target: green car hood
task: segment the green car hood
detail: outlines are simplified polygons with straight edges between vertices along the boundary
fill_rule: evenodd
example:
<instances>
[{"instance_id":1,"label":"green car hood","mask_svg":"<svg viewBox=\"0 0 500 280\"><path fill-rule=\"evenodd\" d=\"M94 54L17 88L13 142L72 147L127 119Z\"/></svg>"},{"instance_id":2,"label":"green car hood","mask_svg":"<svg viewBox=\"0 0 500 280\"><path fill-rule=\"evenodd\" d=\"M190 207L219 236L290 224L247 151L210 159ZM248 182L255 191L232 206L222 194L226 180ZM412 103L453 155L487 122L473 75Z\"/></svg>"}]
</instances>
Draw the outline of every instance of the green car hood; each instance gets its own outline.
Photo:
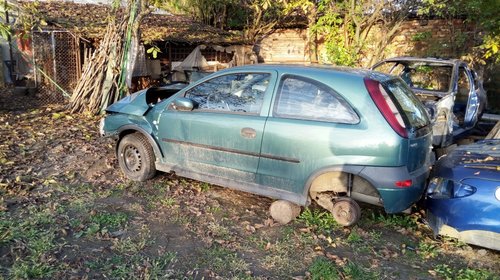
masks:
<instances>
[{"instance_id":1,"label":"green car hood","mask_svg":"<svg viewBox=\"0 0 500 280\"><path fill-rule=\"evenodd\" d=\"M142 116L151 108L146 101L146 94L147 90L145 89L137 92L131 95L127 96L106 108L106 112L111 113L123 113L133 115Z\"/></svg>"}]
</instances>

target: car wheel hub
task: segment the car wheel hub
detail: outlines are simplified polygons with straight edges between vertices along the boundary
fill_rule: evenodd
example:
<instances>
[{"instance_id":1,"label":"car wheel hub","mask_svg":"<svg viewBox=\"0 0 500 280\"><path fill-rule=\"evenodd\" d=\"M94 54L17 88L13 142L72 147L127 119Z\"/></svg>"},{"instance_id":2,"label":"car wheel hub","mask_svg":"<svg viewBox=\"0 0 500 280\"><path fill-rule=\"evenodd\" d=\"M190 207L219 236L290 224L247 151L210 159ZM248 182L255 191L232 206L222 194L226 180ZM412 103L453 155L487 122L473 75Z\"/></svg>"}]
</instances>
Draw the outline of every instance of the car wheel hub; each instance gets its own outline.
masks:
<instances>
[{"instance_id":1,"label":"car wheel hub","mask_svg":"<svg viewBox=\"0 0 500 280\"><path fill-rule=\"evenodd\" d=\"M352 200L348 198L342 198L336 201L335 201L331 211L336 221L340 224L344 226L349 226L357 222L360 216L360 210L358 205Z\"/></svg>"},{"instance_id":2,"label":"car wheel hub","mask_svg":"<svg viewBox=\"0 0 500 280\"><path fill-rule=\"evenodd\" d=\"M142 164L141 155L139 151L136 147L132 146L128 146L125 148L124 155L124 161L126 166L130 171L135 172L140 171Z\"/></svg>"}]
</instances>

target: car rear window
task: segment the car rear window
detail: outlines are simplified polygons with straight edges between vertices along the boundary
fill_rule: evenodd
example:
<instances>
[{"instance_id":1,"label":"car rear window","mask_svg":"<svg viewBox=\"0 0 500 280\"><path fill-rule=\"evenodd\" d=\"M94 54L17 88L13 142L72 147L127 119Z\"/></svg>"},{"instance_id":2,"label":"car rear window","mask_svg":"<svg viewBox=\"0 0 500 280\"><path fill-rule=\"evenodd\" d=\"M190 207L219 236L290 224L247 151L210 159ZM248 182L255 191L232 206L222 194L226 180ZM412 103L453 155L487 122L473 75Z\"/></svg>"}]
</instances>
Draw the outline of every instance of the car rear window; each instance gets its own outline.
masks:
<instances>
[{"instance_id":1,"label":"car rear window","mask_svg":"<svg viewBox=\"0 0 500 280\"><path fill-rule=\"evenodd\" d=\"M393 79L383 83L383 87L385 91L387 91L395 103L399 106L404 118L406 123L412 128L417 129L427 126L430 122L426 111L422 104L413 93L409 87L400 79Z\"/></svg>"}]
</instances>

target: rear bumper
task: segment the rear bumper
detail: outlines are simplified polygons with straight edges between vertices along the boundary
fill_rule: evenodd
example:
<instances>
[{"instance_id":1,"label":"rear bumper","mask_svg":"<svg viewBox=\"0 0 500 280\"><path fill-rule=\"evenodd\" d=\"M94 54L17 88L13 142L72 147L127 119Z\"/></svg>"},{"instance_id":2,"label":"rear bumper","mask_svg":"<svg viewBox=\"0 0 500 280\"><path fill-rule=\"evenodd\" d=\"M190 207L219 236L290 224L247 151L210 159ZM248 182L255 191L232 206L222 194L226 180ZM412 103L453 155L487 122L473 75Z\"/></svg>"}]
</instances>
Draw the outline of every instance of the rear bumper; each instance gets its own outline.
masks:
<instances>
[{"instance_id":1,"label":"rear bumper","mask_svg":"<svg viewBox=\"0 0 500 280\"><path fill-rule=\"evenodd\" d=\"M360 173L366 178L372 178L371 182L377 189L381 197L384 208L387 213L397 213L402 212L410 207L421 198L424 193L429 172L429 168L427 165L411 173L407 171L406 167L367 167ZM395 187L395 182L400 181L407 180L412 179L412 186L404 188Z\"/></svg>"}]
</instances>

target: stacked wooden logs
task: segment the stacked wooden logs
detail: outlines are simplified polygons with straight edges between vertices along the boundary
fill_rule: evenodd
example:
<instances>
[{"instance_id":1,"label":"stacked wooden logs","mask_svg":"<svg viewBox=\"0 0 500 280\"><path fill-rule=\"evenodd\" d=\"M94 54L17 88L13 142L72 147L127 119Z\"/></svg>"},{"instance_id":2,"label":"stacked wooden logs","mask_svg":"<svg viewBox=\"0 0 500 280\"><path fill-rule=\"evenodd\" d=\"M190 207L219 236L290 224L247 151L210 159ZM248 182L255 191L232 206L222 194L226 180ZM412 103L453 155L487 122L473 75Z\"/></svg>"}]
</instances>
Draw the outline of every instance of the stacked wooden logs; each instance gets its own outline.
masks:
<instances>
[{"instance_id":1,"label":"stacked wooden logs","mask_svg":"<svg viewBox=\"0 0 500 280\"><path fill-rule=\"evenodd\" d=\"M128 13L126 13L119 19L110 20L104 37L90 59L84 64L83 68L82 75L73 92L69 104L71 112L82 112L87 111L97 115L110 104L118 100L120 96L120 89L118 84L124 52L124 41L126 37L128 18Z\"/></svg>"}]
</instances>

